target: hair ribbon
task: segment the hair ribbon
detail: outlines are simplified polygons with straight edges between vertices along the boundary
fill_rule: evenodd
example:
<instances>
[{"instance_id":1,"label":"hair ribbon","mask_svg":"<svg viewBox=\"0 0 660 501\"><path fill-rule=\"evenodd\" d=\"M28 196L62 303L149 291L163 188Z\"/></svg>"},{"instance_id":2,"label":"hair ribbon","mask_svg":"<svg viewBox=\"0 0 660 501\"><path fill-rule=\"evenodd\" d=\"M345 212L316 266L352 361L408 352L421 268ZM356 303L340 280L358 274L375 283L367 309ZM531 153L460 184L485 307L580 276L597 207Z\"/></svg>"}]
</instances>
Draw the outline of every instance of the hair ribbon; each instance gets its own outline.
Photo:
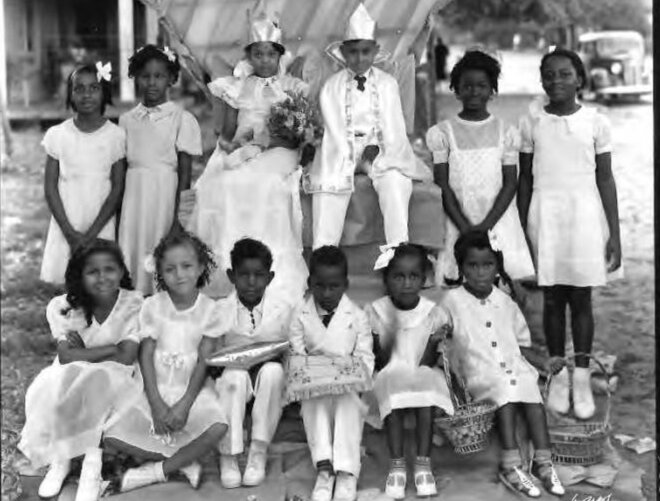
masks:
<instances>
[{"instance_id":1,"label":"hair ribbon","mask_svg":"<svg viewBox=\"0 0 660 501\"><path fill-rule=\"evenodd\" d=\"M392 244L384 245L379 247L380 253L374 265L374 270L378 270L387 267L394 256L396 248L401 244L398 243L396 244Z\"/></svg>"},{"instance_id":2,"label":"hair ribbon","mask_svg":"<svg viewBox=\"0 0 660 501\"><path fill-rule=\"evenodd\" d=\"M150 254L145 257L143 264L143 268L147 273L152 274L156 272L156 264L154 256Z\"/></svg>"},{"instance_id":3,"label":"hair ribbon","mask_svg":"<svg viewBox=\"0 0 660 501\"><path fill-rule=\"evenodd\" d=\"M497 252L501 252L503 250L502 249L496 234L493 230L488 230L487 235L488 235L489 243L493 251Z\"/></svg>"},{"instance_id":4,"label":"hair ribbon","mask_svg":"<svg viewBox=\"0 0 660 501\"><path fill-rule=\"evenodd\" d=\"M110 83L111 79L112 66L110 61L104 65L101 61L97 61L95 65L97 71L96 73L97 79L100 83L102 79Z\"/></svg>"},{"instance_id":5,"label":"hair ribbon","mask_svg":"<svg viewBox=\"0 0 660 501\"><path fill-rule=\"evenodd\" d=\"M170 62L173 63L176 61L176 55L174 51L167 46L165 46L162 50L162 51Z\"/></svg>"}]
</instances>

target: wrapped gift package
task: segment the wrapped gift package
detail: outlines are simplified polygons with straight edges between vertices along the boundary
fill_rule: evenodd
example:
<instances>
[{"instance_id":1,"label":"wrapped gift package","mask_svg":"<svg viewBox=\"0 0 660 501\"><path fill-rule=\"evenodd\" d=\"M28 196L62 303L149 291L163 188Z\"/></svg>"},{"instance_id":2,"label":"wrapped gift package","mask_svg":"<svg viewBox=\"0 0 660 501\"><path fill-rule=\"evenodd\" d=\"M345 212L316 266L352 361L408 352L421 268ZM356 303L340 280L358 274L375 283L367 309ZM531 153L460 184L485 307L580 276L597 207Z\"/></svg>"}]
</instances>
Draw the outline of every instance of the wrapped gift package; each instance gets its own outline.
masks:
<instances>
[{"instance_id":1,"label":"wrapped gift package","mask_svg":"<svg viewBox=\"0 0 660 501\"><path fill-rule=\"evenodd\" d=\"M206 364L214 367L237 368L246 370L257 364L276 358L289 349L289 341L281 341L279 342L262 342L236 347L227 347L219 350L206 359Z\"/></svg>"}]
</instances>

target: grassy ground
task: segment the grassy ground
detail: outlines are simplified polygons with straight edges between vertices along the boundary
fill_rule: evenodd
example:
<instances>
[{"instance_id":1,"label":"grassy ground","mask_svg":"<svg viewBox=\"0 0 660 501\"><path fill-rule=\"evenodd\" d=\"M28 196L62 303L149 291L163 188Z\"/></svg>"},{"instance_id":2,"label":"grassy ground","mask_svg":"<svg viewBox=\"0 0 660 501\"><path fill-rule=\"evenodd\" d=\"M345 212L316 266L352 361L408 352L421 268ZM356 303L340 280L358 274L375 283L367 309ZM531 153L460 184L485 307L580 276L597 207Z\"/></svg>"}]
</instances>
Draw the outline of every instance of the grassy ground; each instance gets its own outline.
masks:
<instances>
[{"instance_id":1,"label":"grassy ground","mask_svg":"<svg viewBox=\"0 0 660 501\"><path fill-rule=\"evenodd\" d=\"M14 499L18 489L11 462L20 430L24 421L24 397L27 387L38 371L51 362L55 350L45 320L45 304L58 291L38 281L39 269L49 215L42 192L44 154L39 145L43 132L36 126L13 131L14 155L2 167L1 196L2 200L1 241L2 258L1 301L2 422L3 476L2 499ZM618 370L621 375L619 389L613 398L613 426L615 432L641 436L654 436L655 424L654 347L654 294L651 276L653 272L652 152L650 148L652 132L645 132L638 113L651 123L650 109L639 111L633 108L613 111L611 117L617 131L636 124L634 138L615 134L615 150L622 153L615 158L615 170L619 184L627 278L595 294L595 312L598 330L596 348L619 355ZM494 104L493 111L511 121L525 110L529 98L501 96ZM624 456L645 470L644 489L647 499L655 499L653 454L639 456L623 451ZM529 318L535 339L540 339L540 307L537 293ZM453 114L456 108L454 97L446 96L439 100L440 118Z\"/></svg>"}]
</instances>

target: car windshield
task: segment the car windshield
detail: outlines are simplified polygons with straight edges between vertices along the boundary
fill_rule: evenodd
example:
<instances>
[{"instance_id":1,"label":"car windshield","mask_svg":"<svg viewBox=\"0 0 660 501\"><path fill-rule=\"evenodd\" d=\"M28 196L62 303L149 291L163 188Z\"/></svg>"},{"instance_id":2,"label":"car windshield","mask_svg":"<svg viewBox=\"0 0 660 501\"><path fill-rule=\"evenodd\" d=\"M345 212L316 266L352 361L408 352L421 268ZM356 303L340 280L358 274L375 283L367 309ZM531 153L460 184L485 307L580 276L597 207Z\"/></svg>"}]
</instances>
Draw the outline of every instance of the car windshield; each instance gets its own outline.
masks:
<instances>
[{"instance_id":1,"label":"car windshield","mask_svg":"<svg viewBox=\"0 0 660 501\"><path fill-rule=\"evenodd\" d=\"M641 52L642 50L640 42L638 40L629 38L603 38L596 41L597 52L600 57L611 57L631 52Z\"/></svg>"}]
</instances>

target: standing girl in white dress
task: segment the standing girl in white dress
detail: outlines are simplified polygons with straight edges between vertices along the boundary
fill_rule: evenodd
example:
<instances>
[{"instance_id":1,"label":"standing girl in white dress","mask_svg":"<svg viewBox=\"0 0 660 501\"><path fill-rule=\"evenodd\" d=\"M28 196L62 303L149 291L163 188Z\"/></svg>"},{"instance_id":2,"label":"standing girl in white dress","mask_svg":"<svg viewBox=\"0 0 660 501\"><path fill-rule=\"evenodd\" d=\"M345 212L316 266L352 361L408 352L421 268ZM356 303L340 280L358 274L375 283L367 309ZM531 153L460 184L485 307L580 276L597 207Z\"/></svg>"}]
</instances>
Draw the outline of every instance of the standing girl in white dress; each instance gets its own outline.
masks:
<instances>
[{"instance_id":1,"label":"standing girl in white dress","mask_svg":"<svg viewBox=\"0 0 660 501\"><path fill-rule=\"evenodd\" d=\"M432 127L427 133L426 139L428 147L433 153L436 183L442 188L444 205L447 215L445 248L439 255L436 270L436 283L443 283L443 279L457 280L458 271L453 255L453 247L459 235L471 229L491 230L501 243L506 267L514 280L534 276L534 268L516 208L512 202L516 194L517 180L518 135L514 128L506 130L503 121L490 114L487 109L488 101L497 93L500 65L496 59L480 51L468 51L452 70L450 80L450 87L462 103L462 109L456 117L444 121Z\"/></svg>"},{"instance_id":2,"label":"standing girl in white dress","mask_svg":"<svg viewBox=\"0 0 660 501\"><path fill-rule=\"evenodd\" d=\"M101 439L104 432L141 394L142 387L135 363L138 350L138 314L143 301L141 293L132 290L130 277L117 243L106 240L96 239L75 251L66 269L66 294L53 298L48 305L46 314L53 337L57 340L57 356L53 364L39 373L28 389L26 395L26 421L18 448L31 460L33 466L51 465L39 489L38 495L45 498L57 496L70 470L71 459L84 455L76 501L97 500L101 484Z\"/></svg>"},{"instance_id":3,"label":"standing girl in white dress","mask_svg":"<svg viewBox=\"0 0 660 501\"><path fill-rule=\"evenodd\" d=\"M533 248L537 270L537 280L544 293L544 330L550 357L564 357L566 330L566 306L570 307L573 344L576 355L573 376L573 411L580 420L593 417L595 407L591 388L588 356L592 351L594 324L591 297L592 287L606 285L608 275L621 267L621 249L616 188L611 166L610 122L595 110L578 104L575 93L585 85L586 76L583 65L578 55L570 51L559 49L544 56L541 63L541 81L549 100L547 106L532 110L521 121L522 143L520 158L521 175L518 198L521 221L526 228ZM566 367L553 379L549 392L548 407L561 414L569 411L569 371Z\"/></svg>"},{"instance_id":4,"label":"standing girl in white dress","mask_svg":"<svg viewBox=\"0 0 660 501\"><path fill-rule=\"evenodd\" d=\"M111 103L110 66L98 64L81 66L70 74L67 83L67 104L74 112L74 117L48 130L42 142L47 154L44 188L47 203L52 215L45 246L40 278L47 282L63 285L65 270L72 249L95 238L115 240L115 215L121 202L124 186L125 133L104 116L106 105Z\"/></svg>"},{"instance_id":5,"label":"standing girl in white dress","mask_svg":"<svg viewBox=\"0 0 660 501\"><path fill-rule=\"evenodd\" d=\"M176 54L167 47L162 49L152 45L147 45L136 52L129 60L129 76L136 79L141 101L137 106L120 117L119 124L126 132L128 169L126 176L126 188L123 200L118 238L138 290L147 295L153 293L153 278L142 266L145 258L152 253L155 246L176 222L180 193L190 188L192 157L202 153L200 128L194 116L176 103L167 101L169 87L177 81L180 67Z\"/></svg>"},{"instance_id":6,"label":"standing girl in white dress","mask_svg":"<svg viewBox=\"0 0 660 501\"><path fill-rule=\"evenodd\" d=\"M216 337L220 335L221 320L215 302L199 291L207 283L211 269L215 266L210 249L193 235L180 230L171 232L158 243L153 255L158 293L146 299L139 316L141 342L140 363L145 390L140 399L106 435L107 442L115 448L147 460L143 465L126 471L121 482L121 492L159 482L165 482L169 474L180 471L188 478L194 489L200 484L201 468L199 459L217 447L227 430L226 420L216 394L206 376L206 360L214 350Z\"/></svg>"},{"instance_id":7,"label":"standing girl in white dress","mask_svg":"<svg viewBox=\"0 0 660 501\"><path fill-rule=\"evenodd\" d=\"M454 252L460 273L461 286L447 291L443 303L451 315L452 328L451 351L452 366L465 381L467 390L475 401L489 401L497 405L496 420L502 449L499 477L508 487L534 498L541 496L541 492L524 469L516 440L516 414L520 410L525 418L535 450L532 466L532 474L539 478L550 493L560 496L565 493L553 467L545 412L538 384L538 373L520 351L531 347L531 335L521 310L509 296L493 285L498 274L507 282L512 281L504 270L502 251L491 243L488 234L482 231L470 231L458 237Z\"/></svg>"},{"instance_id":8,"label":"standing girl in white dress","mask_svg":"<svg viewBox=\"0 0 660 501\"><path fill-rule=\"evenodd\" d=\"M308 272L302 254L302 215L299 196L300 173L297 144L288 144L270 136L267 124L272 104L286 100L289 93L307 94L308 87L303 81L285 73L284 57L285 50L281 43L282 32L269 19L258 19L251 24L250 42L245 49L246 58L237 64L233 76L219 78L209 83L209 89L218 99L215 105L220 107L224 123L217 147L204 172L195 185L196 204L189 228L212 247L219 262L218 270L213 276L208 293L213 297L227 296L233 288L223 271L231 267L230 252L235 242L244 237L249 237L265 243L273 254L274 279L270 286L270 291L278 291L295 300L302 298Z\"/></svg>"},{"instance_id":9,"label":"standing girl in white dress","mask_svg":"<svg viewBox=\"0 0 660 501\"><path fill-rule=\"evenodd\" d=\"M413 409L416 417L416 441L417 457L414 468L414 480L418 496L434 496L437 492L430 462L430 449L432 440L433 408L437 407L453 415L453 407L443 372L437 365L439 344L449 326L449 317L443 308L419 294L424 284L426 274L431 265L423 247L411 244L402 244L386 250L377 260L376 269L384 268L384 279L387 295L368 305L366 311L374 337L374 349L378 371L374 383L374 393L378 402L380 416L384 421L391 457L391 466L386 483L385 494L396 499L405 499L406 475L403 439L404 435L403 426L405 411Z\"/></svg>"}]
</instances>

